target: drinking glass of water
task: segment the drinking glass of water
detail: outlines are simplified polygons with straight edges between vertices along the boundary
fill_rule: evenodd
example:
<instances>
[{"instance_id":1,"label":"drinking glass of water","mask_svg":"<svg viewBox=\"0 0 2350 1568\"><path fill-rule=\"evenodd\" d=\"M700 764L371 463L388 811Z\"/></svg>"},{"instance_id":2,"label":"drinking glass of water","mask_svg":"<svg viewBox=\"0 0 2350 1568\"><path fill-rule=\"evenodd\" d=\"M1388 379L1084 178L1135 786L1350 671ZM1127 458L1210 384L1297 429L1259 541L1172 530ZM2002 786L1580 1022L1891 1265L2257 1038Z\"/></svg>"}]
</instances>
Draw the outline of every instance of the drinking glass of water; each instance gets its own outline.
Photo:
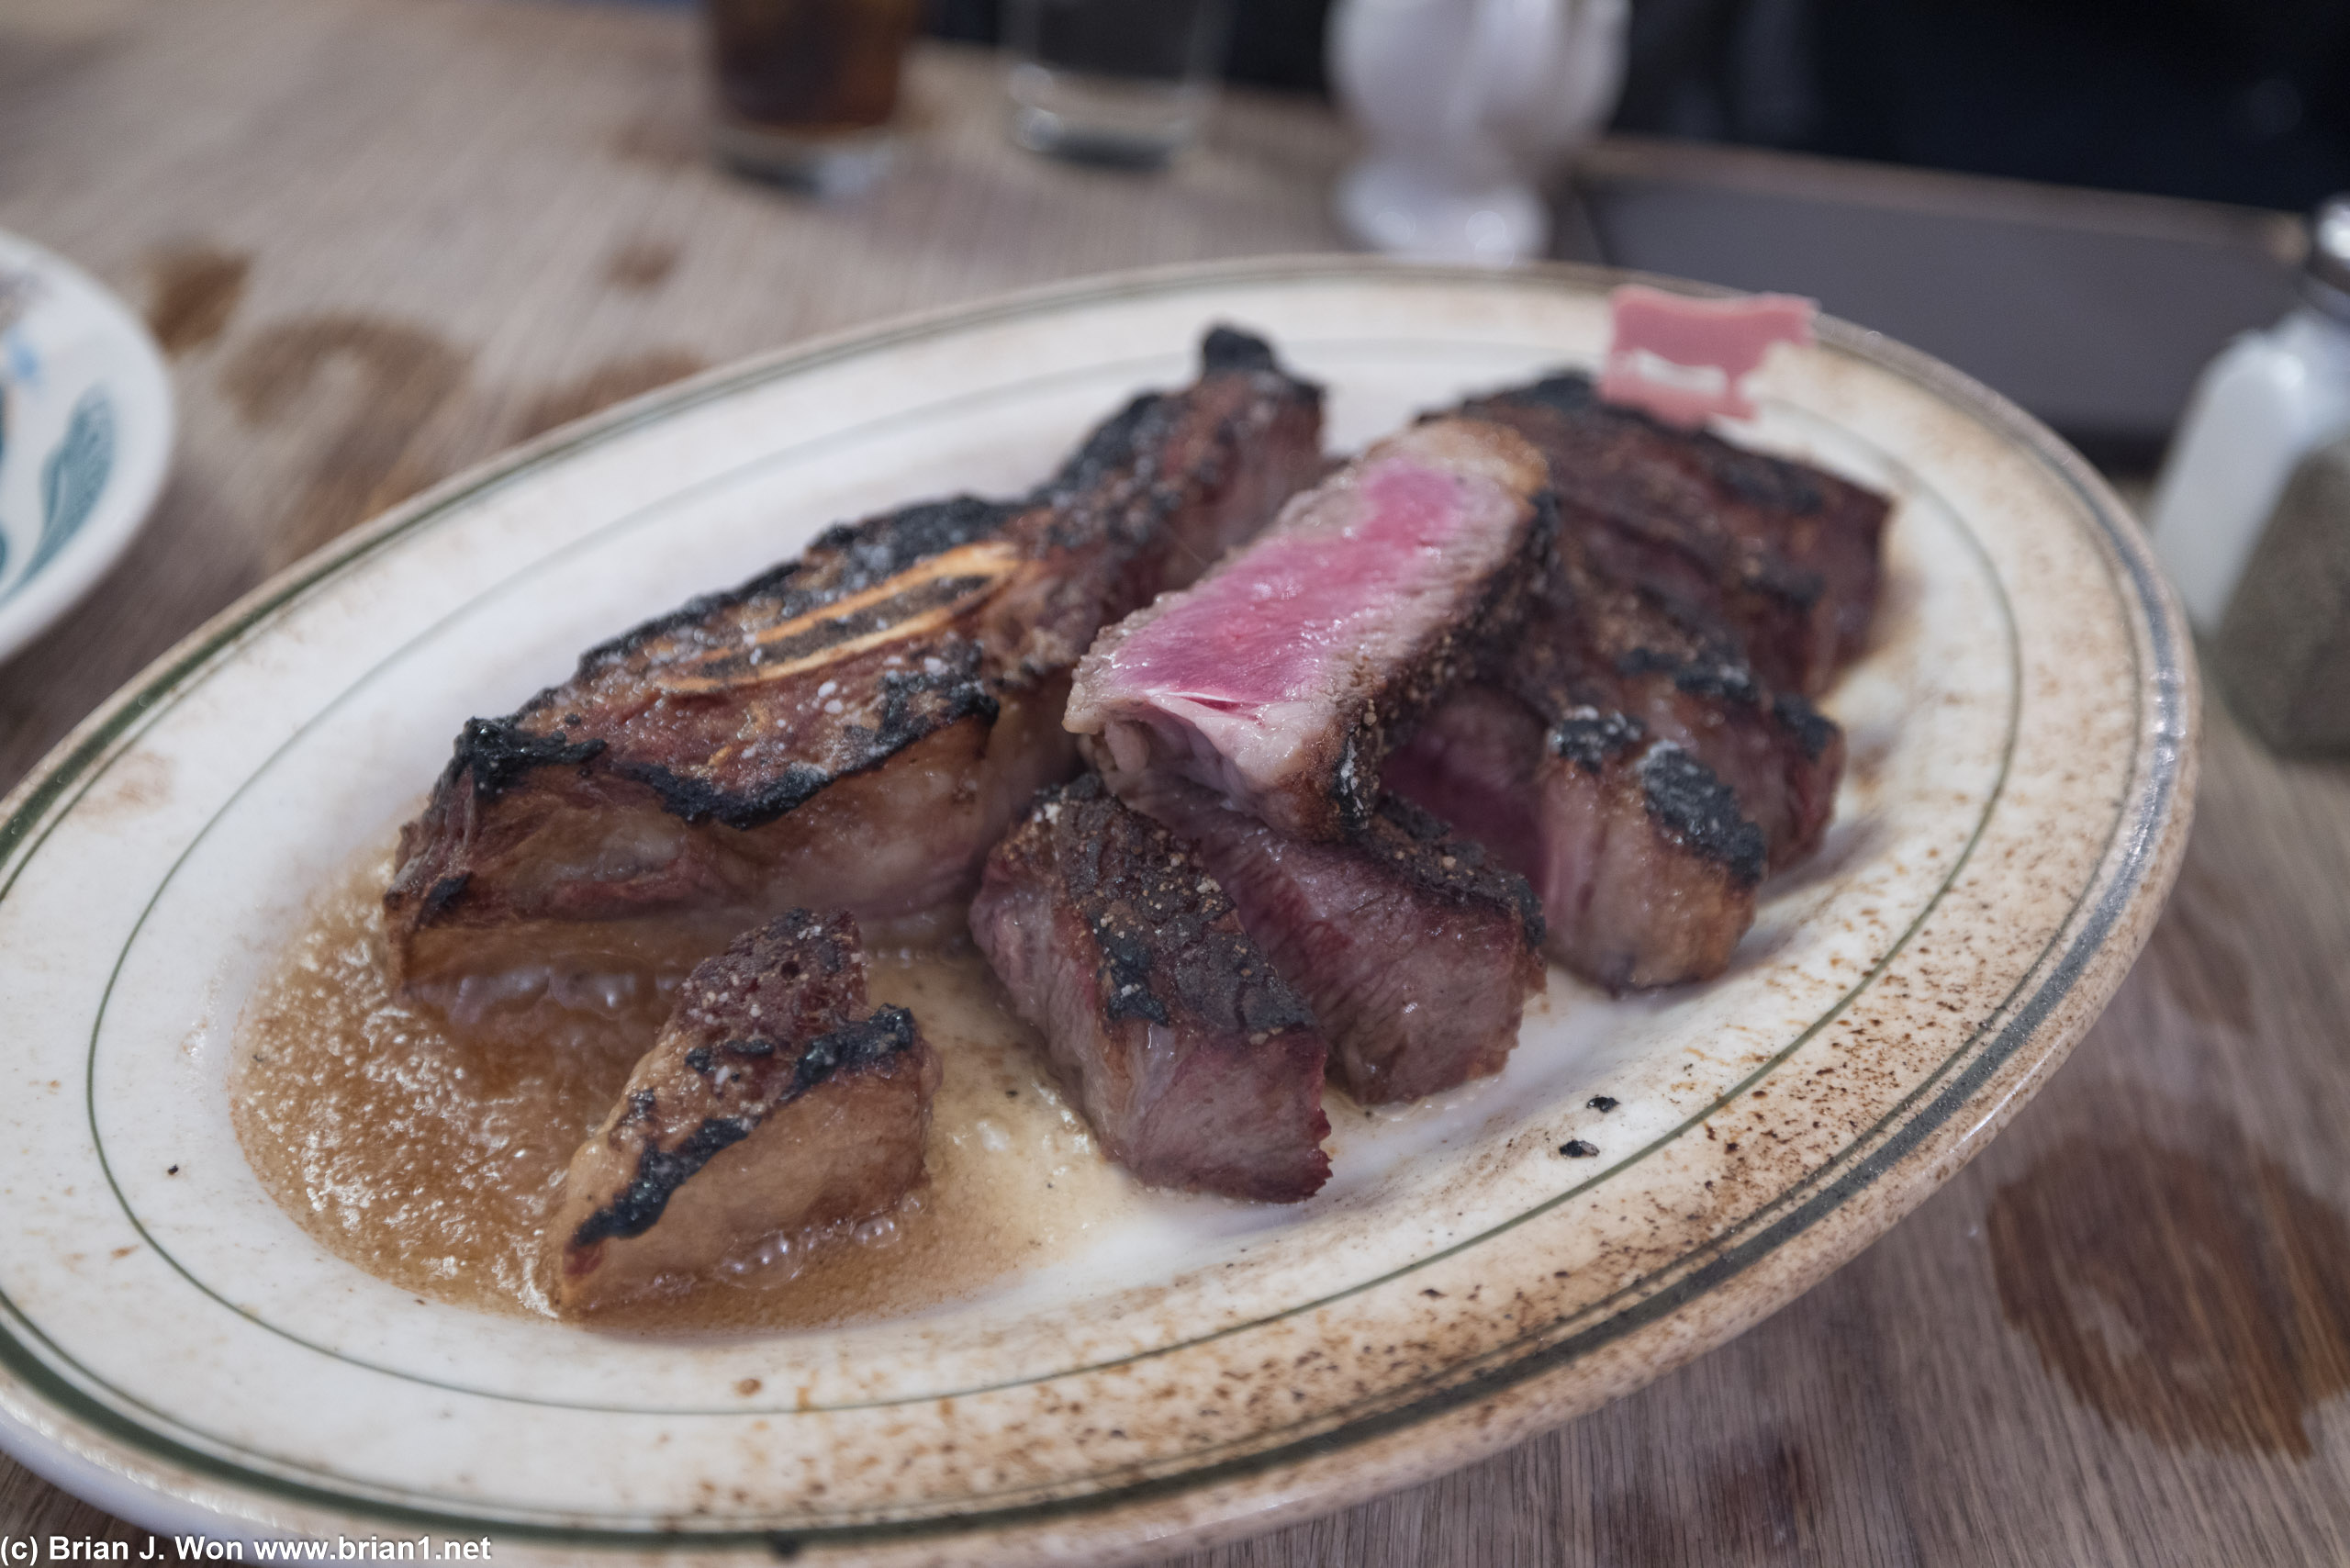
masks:
<instances>
[{"instance_id":1,"label":"drinking glass of water","mask_svg":"<svg viewBox=\"0 0 2350 1568\"><path fill-rule=\"evenodd\" d=\"M1083 161L1142 167L1158 166L1197 138L1212 104L1230 19L1230 0L1005 0L1003 36L1012 56L1009 86L1013 105L1015 140L1032 150Z\"/></svg>"}]
</instances>

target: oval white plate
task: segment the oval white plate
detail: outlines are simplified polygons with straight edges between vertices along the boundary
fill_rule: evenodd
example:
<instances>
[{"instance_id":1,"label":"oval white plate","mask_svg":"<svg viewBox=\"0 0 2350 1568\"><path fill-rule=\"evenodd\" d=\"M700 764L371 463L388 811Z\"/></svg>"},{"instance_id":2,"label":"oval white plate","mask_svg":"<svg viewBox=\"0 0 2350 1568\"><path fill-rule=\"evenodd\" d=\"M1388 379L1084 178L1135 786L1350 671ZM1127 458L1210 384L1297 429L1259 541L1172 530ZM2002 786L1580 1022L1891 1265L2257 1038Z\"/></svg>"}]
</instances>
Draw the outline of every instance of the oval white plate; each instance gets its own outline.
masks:
<instances>
[{"instance_id":1,"label":"oval white plate","mask_svg":"<svg viewBox=\"0 0 2350 1568\"><path fill-rule=\"evenodd\" d=\"M173 424L171 386L159 350L141 324L120 302L75 266L20 238L0 230L0 660L4 660L50 625L90 589L127 546L154 505L168 467Z\"/></svg>"},{"instance_id":2,"label":"oval white plate","mask_svg":"<svg viewBox=\"0 0 2350 1568\"><path fill-rule=\"evenodd\" d=\"M1557 975L1505 1077L1401 1117L1341 1111L1331 1188L1296 1209L1167 1204L1076 1257L915 1319L722 1342L653 1342L423 1303L324 1253L259 1188L229 1130L225 1062L241 1007L321 888L413 810L463 716L507 710L610 630L789 554L824 523L927 493L1022 488L1136 386L1182 382L1200 330L1221 319L1269 330L1292 364L1329 383L1332 441L1354 444L1425 408L1601 350L1608 275L1558 268L1507 275L1347 260L1249 263L1092 282L832 341L661 393L446 485L278 579L162 660L72 738L0 812L0 1017L9 1021L0 1174L17 1238L0 1259L0 1398L13 1450L141 1523L237 1534L497 1536L507 1551L834 1551L862 1561L1098 1560L1260 1527L1458 1464L1654 1377L1778 1306L1905 1214L2009 1117L2095 1016L2147 934L2185 840L2197 700L2187 641L2134 527L2080 461L2014 409L1924 357L1840 323L1771 364L1751 442L1821 460L1897 495L1878 641L1831 699L1855 758L1828 847L1773 885L1733 970L1714 984L1612 1003Z\"/></svg>"}]
</instances>

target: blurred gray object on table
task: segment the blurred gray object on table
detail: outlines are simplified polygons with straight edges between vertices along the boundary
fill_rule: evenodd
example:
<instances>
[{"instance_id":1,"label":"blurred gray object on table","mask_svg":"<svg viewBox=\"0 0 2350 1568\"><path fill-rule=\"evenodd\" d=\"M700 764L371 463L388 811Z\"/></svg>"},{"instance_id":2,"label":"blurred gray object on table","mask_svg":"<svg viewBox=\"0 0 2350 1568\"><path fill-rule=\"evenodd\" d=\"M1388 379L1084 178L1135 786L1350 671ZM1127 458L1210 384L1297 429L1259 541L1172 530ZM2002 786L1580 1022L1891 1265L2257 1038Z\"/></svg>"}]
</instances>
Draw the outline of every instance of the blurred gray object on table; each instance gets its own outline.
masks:
<instances>
[{"instance_id":1,"label":"blurred gray object on table","mask_svg":"<svg viewBox=\"0 0 2350 1568\"><path fill-rule=\"evenodd\" d=\"M2201 369L2236 333L2272 323L2291 307L2306 233L2297 217L2263 210L1619 135L1599 141L1583 155L1562 210L1558 252L1577 259L1818 298L1827 311L1884 331L1950 362L2019 402L2108 465L2151 469Z\"/></svg>"},{"instance_id":2,"label":"blurred gray object on table","mask_svg":"<svg viewBox=\"0 0 2350 1568\"><path fill-rule=\"evenodd\" d=\"M2350 198L2336 196L2315 213L2296 308L2275 326L2238 337L2202 372L2145 515L2148 531L2197 630L2209 633L2218 626L2255 546L2301 460L2350 431Z\"/></svg>"},{"instance_id":3,"label":"blurred gray object on table","mask_svg":"<svg viewBox=\"0 0 2350 1568\"><path fill-rule=\"evenodd\" d=\"M1214 104L1217 76L1231 23L1231 0L1004 0L1002 34L1011 57L1007 84L1013 102L1014 140L1033 151L1079 161L1136 168L1158 167L1198 138Z\"/></svg>"},{"instance_id":4,"label":"blurred gray object on table","mask_svg":"<svg viewBox=\"0 0 2350 1568\"><path fill-rule=\"evenodd\" d=\"M2237 715L2277 753L2350 753L2350 436L2320 448L2300 463L2251 556L2210 648L2210 663Z\"/></svg>"}]
</instances>

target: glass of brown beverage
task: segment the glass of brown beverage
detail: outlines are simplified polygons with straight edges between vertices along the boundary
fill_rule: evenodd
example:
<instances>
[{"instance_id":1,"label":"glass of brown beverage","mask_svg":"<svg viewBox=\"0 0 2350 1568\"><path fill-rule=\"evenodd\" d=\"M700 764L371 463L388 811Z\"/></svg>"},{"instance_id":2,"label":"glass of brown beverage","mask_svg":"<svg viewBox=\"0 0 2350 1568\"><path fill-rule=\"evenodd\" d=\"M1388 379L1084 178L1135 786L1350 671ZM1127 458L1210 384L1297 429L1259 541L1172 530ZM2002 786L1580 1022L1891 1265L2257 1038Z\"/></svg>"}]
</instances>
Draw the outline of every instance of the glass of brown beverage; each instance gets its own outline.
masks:
<instances>
[{"instance_id":1,"label":"glass of brown beverage","mask_svg":"<svg viewBox=\"0 0 2350 1568\"><path fill-rule=\"evenodd\" d=\"M870 184L887 165L890 125L898 107L902 57L922 19L923 0L703 0L714 88L711 131L713 151L722 161L744 172L829 194L845 194Z\"/></svg>"}]
</instances>

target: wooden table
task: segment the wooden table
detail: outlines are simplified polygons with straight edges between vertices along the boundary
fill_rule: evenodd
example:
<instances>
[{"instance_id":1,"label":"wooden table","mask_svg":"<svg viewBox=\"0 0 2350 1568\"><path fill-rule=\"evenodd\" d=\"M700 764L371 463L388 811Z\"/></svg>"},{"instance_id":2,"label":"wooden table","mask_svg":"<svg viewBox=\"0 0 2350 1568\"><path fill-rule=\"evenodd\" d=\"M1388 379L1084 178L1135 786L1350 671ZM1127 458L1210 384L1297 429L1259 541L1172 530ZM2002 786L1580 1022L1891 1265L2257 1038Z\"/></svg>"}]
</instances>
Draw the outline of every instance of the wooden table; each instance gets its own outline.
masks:
<instances>
[{"instance_id":1,"label":"wooden table","mask_svg":"<svg viewBox=\"0 0 2350 1568\"><path fill-rule=\"evenodd\" d=\"M1337 246L1323 199L1348 140L1313 104L1236 94L1205 151L1156 179L1049 165L1009 147L989 59L938 48L915 62L912 139L892 178L858 201L823 207L714 174L699 158L692 32L682 12L497 0L10 0L0 11L0 224L73 255L143 307L172 355L185 427L176 470L153 524L87 604L0 673L0 790L12 783L104 695L233 596L365 515L524 436L689 371L829 329L1051 279L1137 263ZM1857 1262L1742 1339L1561 1431L1428 1484L1187 1562L1239 1564L2210 1564L2350 1562L2350 770L2272 761L2212 705L2200 816L2178 891L2145 958L2071 1064L1990 1151ZM0 1535L141 1537L0 1460Z\"/></svg>"}]
</instances>

